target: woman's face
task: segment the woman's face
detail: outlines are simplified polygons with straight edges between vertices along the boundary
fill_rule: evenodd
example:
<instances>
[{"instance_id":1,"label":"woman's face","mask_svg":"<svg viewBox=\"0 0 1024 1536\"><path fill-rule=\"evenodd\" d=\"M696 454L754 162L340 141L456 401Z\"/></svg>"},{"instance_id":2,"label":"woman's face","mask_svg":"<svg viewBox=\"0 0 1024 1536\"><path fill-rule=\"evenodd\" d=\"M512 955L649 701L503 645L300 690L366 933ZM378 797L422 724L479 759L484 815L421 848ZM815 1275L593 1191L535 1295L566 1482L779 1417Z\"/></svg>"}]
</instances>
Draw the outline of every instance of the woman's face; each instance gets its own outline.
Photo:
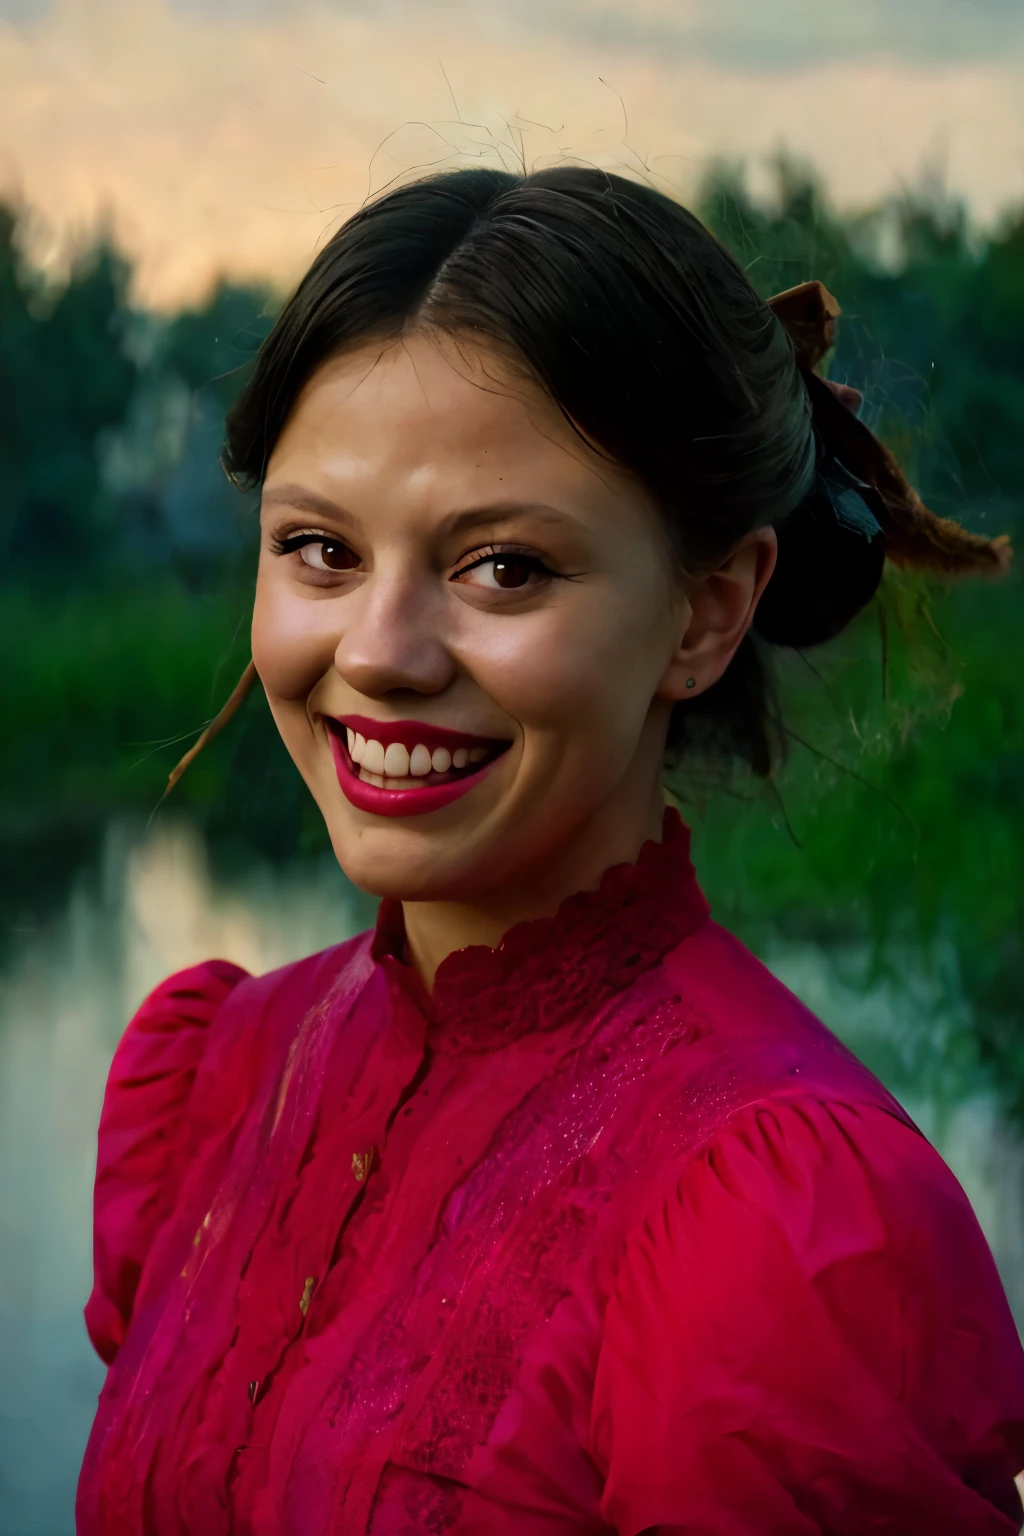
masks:
<instances>
[{"instance_id":1,"label":"woman's face","mask_svg":"<svg viewBox=\"0 0 1024 1536\"><path fill-rule=\"evenodd\" d=\"M261 504L262 540L252 634L254 660L284 742L324 815L338 860L353 882L373 893L412 900L466 900L536 877L571 844L624 818L648 835L669 711L680 688L672 667L691 611L675 577L656 511L636 481L583 446L542 390L512 379L496 358L415 334L396 344L364 346L322 366L303 391L271 456Z\"/></svg>"}]
</instances>

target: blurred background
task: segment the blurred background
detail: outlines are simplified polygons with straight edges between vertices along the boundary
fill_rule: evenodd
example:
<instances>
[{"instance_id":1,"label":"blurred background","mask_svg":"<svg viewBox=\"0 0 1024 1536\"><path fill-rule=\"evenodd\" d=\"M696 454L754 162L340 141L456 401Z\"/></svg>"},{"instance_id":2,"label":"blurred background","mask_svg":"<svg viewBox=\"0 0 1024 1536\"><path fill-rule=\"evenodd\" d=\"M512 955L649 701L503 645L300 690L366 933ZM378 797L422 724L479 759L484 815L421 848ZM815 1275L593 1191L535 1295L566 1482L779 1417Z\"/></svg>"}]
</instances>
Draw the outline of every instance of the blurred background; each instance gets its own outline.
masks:
<instances>
[{"instance_id":1,"label":"blurred background","mask_svg":"<svg viewBox=\"0 0 1024 1536\"><path fill-rule=\"evenodd\" d=\"M1024 534L1024 10L1016 0L777 0L436 0L0 0L0 913L0 1534L61 1536L73 1530L73 1485L103 1373L86 1342L80 1310L90 1285L90 1195L96 1126L108 1060L131 1010L168 971L216 953L261 971L365 927L374 905L346 884L257 696L160 806L167 772L227 696L245 664L256 537L254 505L229 488L216 463L223 413L284 296L319 244L366 196L423 167L480 162L532 167L572 157L641 175L699 210L766 294L818 276L845 310L831 375L864 391L864 415L903 457L930 505L986 533ZM695 831L697 867L719 918L731 926L880 1074L943 1152L973 1199L1020 1323L1024 1324L1024 614L1019 570L1004 581L945 590L894 580L839 645L788 657L779 670L791 746L788 767L768 789L692 776L677 787Z\"/></svg>"}]
</instances>

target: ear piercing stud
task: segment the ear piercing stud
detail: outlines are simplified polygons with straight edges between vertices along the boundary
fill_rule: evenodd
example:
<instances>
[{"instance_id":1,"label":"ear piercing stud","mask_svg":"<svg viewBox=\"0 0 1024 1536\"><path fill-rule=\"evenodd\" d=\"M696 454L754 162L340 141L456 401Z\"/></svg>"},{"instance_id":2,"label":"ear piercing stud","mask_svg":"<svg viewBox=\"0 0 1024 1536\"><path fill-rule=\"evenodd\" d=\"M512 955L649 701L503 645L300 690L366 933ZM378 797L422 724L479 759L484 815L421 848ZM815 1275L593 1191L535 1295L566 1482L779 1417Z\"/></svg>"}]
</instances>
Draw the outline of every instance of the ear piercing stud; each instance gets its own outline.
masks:
<instances>
[{"instance_id":1,"label":"ear piercing stud","mask_svg":"<svg viewBox=\"0 0 1024 1536\"><path fill-rule=\"evenodd\" d=\"M691 689L695 686L696 680L694 677L689 677L686 681L685 685L687 689Z\"/></svg>"}]
</instances>

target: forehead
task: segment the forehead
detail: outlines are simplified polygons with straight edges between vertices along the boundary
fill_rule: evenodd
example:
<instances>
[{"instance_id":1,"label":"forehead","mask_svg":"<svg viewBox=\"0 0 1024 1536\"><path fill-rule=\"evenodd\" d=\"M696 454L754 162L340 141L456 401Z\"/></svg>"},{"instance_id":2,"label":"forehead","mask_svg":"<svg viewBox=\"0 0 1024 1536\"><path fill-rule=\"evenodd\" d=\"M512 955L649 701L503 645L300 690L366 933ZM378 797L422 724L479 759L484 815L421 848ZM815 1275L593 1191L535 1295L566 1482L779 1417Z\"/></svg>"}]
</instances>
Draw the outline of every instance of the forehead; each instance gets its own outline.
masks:
<instances>
[{"instance_id":1,"label":"forehead","mask_svg":"<svg viewBox=\"0 0 1024 1536\"><path fill-rule=\"evenodd\" d=\"M528 500L623 498L640 494L634 479L588 446L571 427L547 393L494 352L464 342L415 333L399 341L363 345L323 364L302 390L271 457L266 482L299 479L315 488L352 497L362 490L416 493L449 509L453 503L485 495Z\"/></svg>"}]
</instances>

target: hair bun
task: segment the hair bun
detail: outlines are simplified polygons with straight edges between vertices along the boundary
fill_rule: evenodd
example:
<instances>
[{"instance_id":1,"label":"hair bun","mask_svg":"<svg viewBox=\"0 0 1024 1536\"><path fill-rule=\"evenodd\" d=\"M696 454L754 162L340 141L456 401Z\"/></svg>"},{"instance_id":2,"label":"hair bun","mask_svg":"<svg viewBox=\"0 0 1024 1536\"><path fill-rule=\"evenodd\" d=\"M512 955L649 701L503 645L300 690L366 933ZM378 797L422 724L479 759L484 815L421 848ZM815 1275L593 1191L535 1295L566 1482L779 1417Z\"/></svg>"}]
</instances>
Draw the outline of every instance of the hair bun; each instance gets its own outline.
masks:
<instances>
[{"instance_id":1,"label":"hair bun","mask_svg":"<svg viewBox=\"0 0 1024 1536\"><path fill-rule=\"evenodd\" d=\"M777 525L778 553L777 566L755 612L754 629L773 644L803 649L835 637L873 597L881 580L886 554L886 542L880 522L881 500L874 488L861 481L833 457L825 455L819 442L819 463L812 489L798 507Z\"/></svg>"}]
</instances>

